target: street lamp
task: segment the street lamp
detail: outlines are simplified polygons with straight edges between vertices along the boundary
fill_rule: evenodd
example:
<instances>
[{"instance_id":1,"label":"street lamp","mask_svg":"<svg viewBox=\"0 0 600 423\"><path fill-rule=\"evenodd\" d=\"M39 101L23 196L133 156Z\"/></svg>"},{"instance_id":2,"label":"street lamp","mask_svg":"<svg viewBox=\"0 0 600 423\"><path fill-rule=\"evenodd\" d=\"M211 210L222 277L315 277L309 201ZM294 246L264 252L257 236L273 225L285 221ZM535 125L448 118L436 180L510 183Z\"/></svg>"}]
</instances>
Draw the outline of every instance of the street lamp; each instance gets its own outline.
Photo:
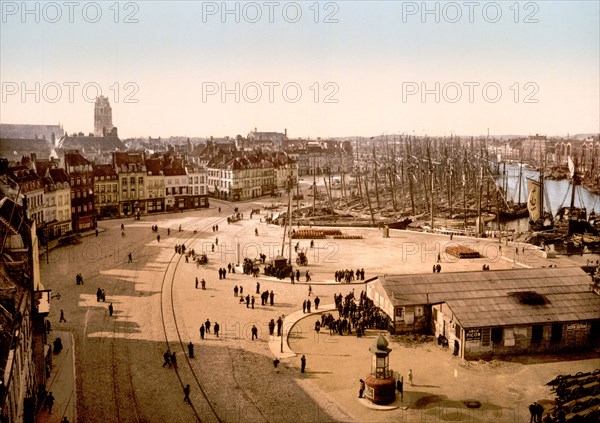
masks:
<instances>
[{"instance_id":1,"label":"street lamp","mask_svg":"<svg viewBox=\"0 0 600 423\"><path fill-rule=\"evenodd\" d=\"M285 318L285 314L282 314L281 318L282 320L282 328L280 340L280 352L283 353L283 343L284 331L284 327L283 323Z\"/></svg>"}]
</instances>

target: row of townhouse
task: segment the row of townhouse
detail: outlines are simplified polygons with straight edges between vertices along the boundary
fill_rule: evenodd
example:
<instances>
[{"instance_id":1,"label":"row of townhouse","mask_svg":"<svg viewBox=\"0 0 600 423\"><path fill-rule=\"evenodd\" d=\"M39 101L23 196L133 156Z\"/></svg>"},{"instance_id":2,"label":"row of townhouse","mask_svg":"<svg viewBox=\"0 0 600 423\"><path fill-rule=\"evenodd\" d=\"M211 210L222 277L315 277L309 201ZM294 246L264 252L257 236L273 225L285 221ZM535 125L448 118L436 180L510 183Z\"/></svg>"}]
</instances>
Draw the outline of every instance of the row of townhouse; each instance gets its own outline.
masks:
<instances>
[{"instance_id":1,"label":"row of townhouse","mask_svg":"<svg viewBox=\"0 0 600 423\"><path fill-rule=\"evenodd\" d=\"M45 320L49 312L50 291L43 288L39 274L39 253L37 247L35 221L27 217L23 206L7 197L0 199L0 233L2 233L0 249L3 253L0 259L0 422L14 422L35 423L48 387L47 373L53 364L45 327Z\"/></svg>"},{"instance_id":2,"label":"row of townhouse","mask_svg":"<svg viewBox=\"0 0 600 423\"><path fill-rule=\"evenodd\" d=\"M237 152L219 153L207 162L208 185L209 194L214 197L231 201L242 201L269 195L274 195L280 190L296 184L298 179L298 172L297 163L284 153Z\"/></svg>"}]
</instances>

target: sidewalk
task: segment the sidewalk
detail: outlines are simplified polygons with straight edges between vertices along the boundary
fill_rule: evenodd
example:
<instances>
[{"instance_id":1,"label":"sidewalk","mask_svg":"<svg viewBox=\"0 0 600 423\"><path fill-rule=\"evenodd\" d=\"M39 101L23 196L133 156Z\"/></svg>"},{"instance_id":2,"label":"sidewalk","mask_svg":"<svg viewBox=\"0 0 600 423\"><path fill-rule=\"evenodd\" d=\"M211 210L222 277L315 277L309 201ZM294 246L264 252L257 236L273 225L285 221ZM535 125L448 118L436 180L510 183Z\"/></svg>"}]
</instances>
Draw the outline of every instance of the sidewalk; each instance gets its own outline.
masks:
<instances>
[{"instance_id":1,"label":"sidewalk","mask_svg":"<svg viewBox=\"0 0 600 423\"><path fill-rule=\"evenodd\" d=\"M48 337L48 342L52 345L53 341L58 337L62 339L63 349L59 354L53 354L52 358L53 362L52 369L46 387L47 391L52 393L55 399L51 414L42 408L38 414L38 423L61 423L65 416L69 423L74 423L77 421L76 414L76 393L74 352L73 345L73 337L70 332L53 330Z\"/></svg>"},{"instance_id":2,"label":"sidewalk","mask_svg":"<svg viewBox=\"0 0 600 423\"><path fill-rule=\"evenodd\" d=\"M285 317L283 321L282 328L283 338L279 336L269 336L269 347L273 355L278 359L282 359L295 357L296 353L289 347L288 340L289 334L294 325L300 320L308 316L337 310L334 303L322 306L320 310L314 310L310 313L303 313L301 309Z\"/></svg>"}]
</instances>

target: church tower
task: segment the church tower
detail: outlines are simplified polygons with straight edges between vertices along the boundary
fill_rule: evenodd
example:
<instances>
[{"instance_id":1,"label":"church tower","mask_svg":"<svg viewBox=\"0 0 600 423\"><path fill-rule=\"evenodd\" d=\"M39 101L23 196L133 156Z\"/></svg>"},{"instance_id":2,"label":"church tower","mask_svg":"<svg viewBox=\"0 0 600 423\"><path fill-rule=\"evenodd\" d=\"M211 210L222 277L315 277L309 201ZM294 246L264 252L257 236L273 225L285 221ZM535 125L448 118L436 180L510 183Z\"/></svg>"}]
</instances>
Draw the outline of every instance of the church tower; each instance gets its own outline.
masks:
<instances>
[{"instance_id":1,"label":"church tower","mask_svg":"<svg viewBox=\"0 0 600 423\"><path fill-rule=\"evenodd\" d=\"M113 128L112 119L112 110L108 98L103 96L98 96L95 103L94 118L94 135L100 137L111 132Z\"/></svg>"}]
</instances>

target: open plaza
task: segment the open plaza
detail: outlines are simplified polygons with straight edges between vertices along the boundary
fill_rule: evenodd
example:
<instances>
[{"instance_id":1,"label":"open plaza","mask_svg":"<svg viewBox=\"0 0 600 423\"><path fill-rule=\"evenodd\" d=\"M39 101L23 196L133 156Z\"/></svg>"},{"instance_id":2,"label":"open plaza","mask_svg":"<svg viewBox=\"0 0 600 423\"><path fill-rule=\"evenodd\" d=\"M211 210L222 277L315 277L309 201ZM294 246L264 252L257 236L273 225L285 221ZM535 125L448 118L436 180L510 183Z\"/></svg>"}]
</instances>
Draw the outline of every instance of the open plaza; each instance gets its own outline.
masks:
<instances>
[{"instance_id":1,"label":"open plaza","mask_svg":"<svg viewBox=\"0 0 600 423\"><path fill-rule=\"evenodd\" d=\"M356 299L366 288L366 282L380 276L430 274L437 263L442 267L439 273L481 271L485 264L493 271L532 268L566 268L576 265L566 257L547 258L533 245L494 240L391 230L388 238L380 228L340 228L343 234L362 239L315 239L311 249L310 239L292 240L307 256L308 266L296 266L296 252L292 252L292 265L302 273L298 282L258 274L258 278L242 273L243 258L257 259L264 253L267 262L282 253L289 255L288 240L283 247L283 227L265 223L267 201L231 204L214 200L208 210L143 217L139 220L127 219L99 221L99 234L90 233L77 244L56 248L40 261L44 287L52 290L50 339L62 334L70 348L55 356L50 389L56 399L53 414L42 411L41 422L58 422L66 415L70 421L137 422L211 422L323 422L327 421L380 422L470 421L475 422L529 422L528 405L536 400L550 410L554 396L547 383L558 375L592 371L600 366L597 352L521 355L486 361L467 361L435 343L432 337L393 334L368 328L364 336L330 334L329 330L314 331L315 323L326 311L335 314L334 295L354 293ZM404 396L383 409L358 396L359 382L371 372L371 347L382 332L390 344L389 368L404 378ZM445 252L445 246L459 244L481 253L481 258L459 259ZM335 271L365 269L365 281L335 282ZM175 251L182 243L188 251L207 254L207 263L199 265ZM283 338L269 334L269 321L283 320ZM319 310L303 313L303 301L320 297ZM234 295L234 286L256 299L253 305ZM273 304L261 305L261 292L273 293ZM237 206L244 219L227 224ZM166 351L176 355L177 365L163 359ZM72 370L58 364L70 353ZM211 331L201 336L199 329L209 319ZM218 269L236 267L221 279ZM183 400L186 384L190 391L190 405ZM104 290L106 300L98 302L97 289ZM300 372L302 355L306 358L306 372ZM412 387L406 380L410 369L413 375ZM467 404L480 402L479 408L467 408ZM76 284L76 274L82 275L83 284ZM218 338L214 330L216 322L220 327ZM59 322L62 309L66 322ZM307 269L312 281L305 282ZM206 282L203 290L196 279ZM261 209L250 218L250 210Z\"/></svg>"}]
</instances>

